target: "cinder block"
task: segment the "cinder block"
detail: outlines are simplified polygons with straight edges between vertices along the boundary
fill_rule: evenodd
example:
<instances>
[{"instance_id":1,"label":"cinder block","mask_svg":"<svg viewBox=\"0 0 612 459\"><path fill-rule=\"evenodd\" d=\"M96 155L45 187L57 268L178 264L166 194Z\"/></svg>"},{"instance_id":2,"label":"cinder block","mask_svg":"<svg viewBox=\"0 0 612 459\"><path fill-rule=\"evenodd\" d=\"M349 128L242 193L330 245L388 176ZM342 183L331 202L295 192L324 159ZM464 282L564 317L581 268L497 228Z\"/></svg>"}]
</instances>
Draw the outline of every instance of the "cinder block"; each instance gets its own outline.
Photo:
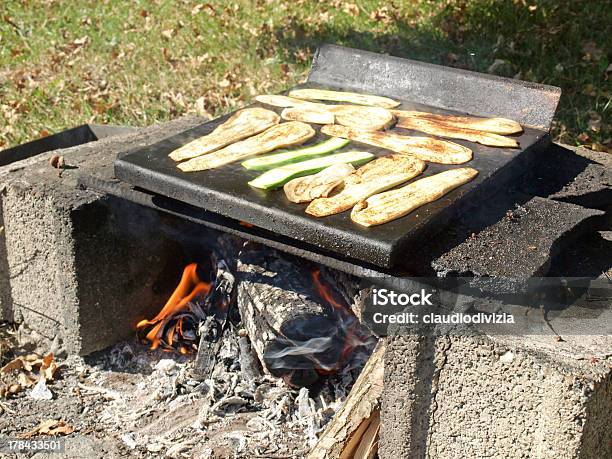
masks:
<instances>
[{"instance_id":1,"label":"cinder block","mask_svg":"<svg viewBox=\"0 0 612 459\"><path fill-rule=\"evenodd\" d=\"M612 380L609 363L606 359L612 349L611 337L575 337L559 343L551 337L504 337L448 336L435 338L422 336L397 336L390 339L385 358L385 390L383 394L380 451L381 459L407 457L453 458L458 457L547 458L595 458L612 457L611 444Z\"/></svg>"},{"instance_id":2,"label":"cinder block","mask_svg":"<svg viewBox=\"0 0 612 459\"><path fill-rule=\"evenodd\" d=\"M150 144L202 122L201 118L184 118L178 120L71 148L46 153L0 168L0 215L4 228L3 237L0 241L0 295L2 317L26 322L28 326L50 340L59 335L67 352L85 354L103 348L133 333L135 323L159 309L177 277L187 255L174 236L161 232L162 220L171 218L139 205L79 188L77 182L79 175L90 174L106 179L112 178L114 158L117 154L139 146ZM61 175L48 164L53 154L62 154L68 167ZM176 221L177 228L188 223Z\"/></svg>"}]
</instances>

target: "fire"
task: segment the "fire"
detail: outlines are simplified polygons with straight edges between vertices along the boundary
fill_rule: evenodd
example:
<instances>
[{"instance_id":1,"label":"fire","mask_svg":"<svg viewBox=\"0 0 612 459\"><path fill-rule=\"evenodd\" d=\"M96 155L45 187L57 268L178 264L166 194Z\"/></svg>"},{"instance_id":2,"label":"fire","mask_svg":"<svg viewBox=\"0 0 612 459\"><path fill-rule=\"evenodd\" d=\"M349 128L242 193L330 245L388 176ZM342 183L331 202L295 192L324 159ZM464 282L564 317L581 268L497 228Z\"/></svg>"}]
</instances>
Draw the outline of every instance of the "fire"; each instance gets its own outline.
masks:
<instances>
[{"instance_id":1,"label":"fire","mask_svg":"<svg viewBox=\"0 0 612 459\"><path fill-rule=\"evenodd\" d=\"M364 343L367 337L359 336L359 323L356 317L348 307L344 305L335 298L331 287L324 284L321 278L320 270L317 269L312 272L313 283L319 296L330 305L333 307L336 313L344 335L344 343L338 364L339 369L350 356L354 348ZM319 369L318 372L322 374L333 372L325 369Z\"/></svg>"},{"instance_id":2,"label":"fire","mask_svg":"<svg viewBox=\"0 0 612 459\"><path fill-rule=\"evenodd\" d=\"M177 342L185 337L184 324L186 316L180 314L189 312L189 304L196 299L200 297L204 297L210 293L212 285L200 279L197 273L197 263L192 263L185 268L180 281L177 287L164 306L161 310L153 319L140 321L137 325L137 329L144 329L145 327L152 326L146 335L146 339L151 342L151 349L157 349L161 344L165 344L172 349L176 348L181 354L186 354L190 351L185 345Z\"/></svg>"}]
</instances>

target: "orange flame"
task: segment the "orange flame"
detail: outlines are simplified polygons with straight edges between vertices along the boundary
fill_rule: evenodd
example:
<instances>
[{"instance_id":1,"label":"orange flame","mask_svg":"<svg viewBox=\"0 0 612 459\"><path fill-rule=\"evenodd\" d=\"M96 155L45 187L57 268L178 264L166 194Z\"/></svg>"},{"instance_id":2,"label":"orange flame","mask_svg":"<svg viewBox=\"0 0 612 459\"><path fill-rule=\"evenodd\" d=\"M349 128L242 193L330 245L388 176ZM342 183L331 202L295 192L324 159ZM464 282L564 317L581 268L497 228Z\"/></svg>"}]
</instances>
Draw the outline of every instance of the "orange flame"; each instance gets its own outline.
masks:
<instances>
[{"instance_id":1,"label":"orange flame","mask_svg":"<svg viewBox=\"0 0 612 459\"><path fill-rule=\"evenodd\" d=\"M340 321L345 328L345 338L344 345L340 357L340 365L351 353L354 348L359 342L355 334L354 326L350 325L358 323L354 320L348 318L353 314L350 310L335 299L331 288L323 283L320 276L320 271L318 269L312 272L313 281L319 296L334 308L340 317ZM332 372L322 369L317 370L322 374Z\"/></svg>"},{"instance_id":2,"label":"orange flame","mask_svg":"<svg viewBox=\"0 0 612 459\"><path fill-rule=\"evenodd\" d=\"M158 314L152 320L142 320L135 326L139 329L149 326L153 326L146 336L147 340L151 341L151 349L157 349L159 346L166 327L176 314L186 310L186 306L198 296L207 295L211 289L211 284L201 281L197 274L197 263L192 263L185 268L181 279L177 287L164 306ZM183 319L181 318L166 332L165 341L171 346L175 342L175 338L182 336L183 330ZM188 353L186 346L180 346L178 351L184 354Z\"/></svg>"}]
</instances>

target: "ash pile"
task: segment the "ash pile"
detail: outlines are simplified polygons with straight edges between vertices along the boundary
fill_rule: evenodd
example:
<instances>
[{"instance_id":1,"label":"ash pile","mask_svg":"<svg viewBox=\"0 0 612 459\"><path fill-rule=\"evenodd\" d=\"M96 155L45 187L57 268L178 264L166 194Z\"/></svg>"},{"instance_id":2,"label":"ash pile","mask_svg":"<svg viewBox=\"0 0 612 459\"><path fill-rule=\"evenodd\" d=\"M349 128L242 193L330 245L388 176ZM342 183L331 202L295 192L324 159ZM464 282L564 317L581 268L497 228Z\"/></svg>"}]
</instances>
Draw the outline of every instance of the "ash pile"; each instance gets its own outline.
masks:
<instances>
[{"instance_id":1,"label":"ash pile","mask_svg":"<svg viewBox=\"0 0 612 459\"><path fill-rule=\"evenodd\" d=\"M208 259L187 265L176 289L158 315L137 324L137 337L86 358L72 356L64 360L55 358L52 377L45 379L45 399L35 396L41 390L33 373L31 384L1 400L4 413L0 420L3 432L37 439L42 423L58 422L67 440L67 452L101 448L106 453L143 457L151 456L216 458L235 457L307 457L329 422L347 399L352 387L378 341L359 321L351 309L357 289L350 278L331 273L303 260L282 255L272 249L223 235ZM7 371L0 382L9 385L16 372ZM24 341L24 330L18 330L13 337ZM3 418L8 415L18 420L12 423Z\"/></svg>"}]
</instances>

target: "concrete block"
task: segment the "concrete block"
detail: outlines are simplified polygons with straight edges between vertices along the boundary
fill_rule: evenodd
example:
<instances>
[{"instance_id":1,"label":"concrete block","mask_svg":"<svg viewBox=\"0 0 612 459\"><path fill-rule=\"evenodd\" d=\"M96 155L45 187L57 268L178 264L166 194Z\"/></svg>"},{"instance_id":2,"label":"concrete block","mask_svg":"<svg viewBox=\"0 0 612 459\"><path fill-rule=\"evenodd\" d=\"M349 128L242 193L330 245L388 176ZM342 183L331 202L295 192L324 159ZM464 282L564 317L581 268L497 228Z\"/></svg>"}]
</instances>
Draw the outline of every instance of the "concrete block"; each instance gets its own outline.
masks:
<instances>
[{"instance_id":1,"label":"concrete block","mask_svg":"<svg viewBox=\"0 0 612 459\"><path fill-rule=\"evenodd\" d=\"M85 354L105 347L132 334L136 322L158 310L180 273L181 264L187 255L174 236L165 234L160 230L162 221L169 217L138 205L78 188L77 183L79 175L90 174L109 180L113 175L113 161L117 154L133 148L153 143L202 122L201 118L184 118L172 122L62 150L46 153L0 168L0 217L3 221L4 238L0 240L0 277L2 317L26 322L29 327L49 339L59 335L67 352ZM68 167L61 175L48 164L52 154L62 154ZM175 225L188 225L176 220Z\"/></svg>"},{"instance_id":2,"label":"concrete block","mask_svg":"<svg viewBox=\"0 0 612 459\"><path fill-rule=\"evenodd\" d=\"M574 336L561 343L550 337L525 336L519 337L450 336L436 337L411 335L390 337L385 360L385 388L382 401L380 459L407 457L453 458L458 457L549 458L596 458L611 457L612 425L609 414L612 410L612 374L608 358L612 349L612 338L606 337Z\"/></svg>"}]
</instances>

